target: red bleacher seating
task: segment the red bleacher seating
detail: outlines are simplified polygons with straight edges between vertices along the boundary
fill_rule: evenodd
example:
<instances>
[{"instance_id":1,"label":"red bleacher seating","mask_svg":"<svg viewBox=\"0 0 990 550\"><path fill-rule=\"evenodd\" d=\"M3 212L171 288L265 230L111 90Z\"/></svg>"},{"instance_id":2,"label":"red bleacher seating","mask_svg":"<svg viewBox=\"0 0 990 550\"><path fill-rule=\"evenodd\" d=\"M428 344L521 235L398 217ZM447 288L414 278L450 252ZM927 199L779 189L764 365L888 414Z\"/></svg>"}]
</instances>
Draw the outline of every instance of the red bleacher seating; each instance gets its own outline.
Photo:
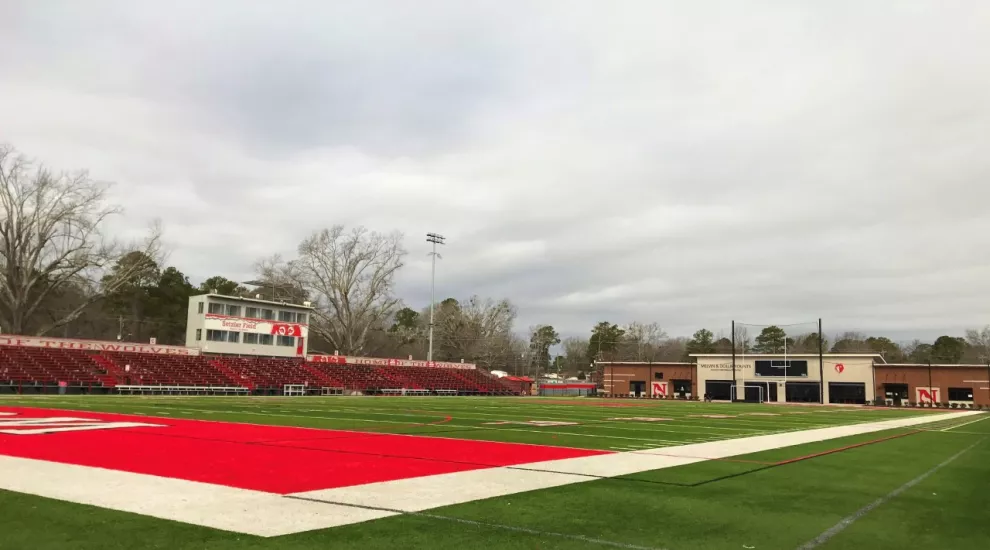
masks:
<instances>
[{"instance_id":1,"label":"red bleacher seating","mask_svg":"<svg viewBox=\"0 0 990 550\"><path fill-rule=\"evenodd\" d=\"M313 388L331 388L373 393L396 390L434 391L447 393L505 395L518 393L482 369L458 369L399 366L341 365L320 362L307 362L299 358L277 358L146 354L134 352L78 350L55 348L0 346L0 384L18 385L53 386L63 381L74 387L98 387L111 388L120 385L220 387L238 387L261 393L281 392L286 384L303 385Z\"/></svg>"},{"instance_id":2,"label":"red bleacher seating","mask_svg":"<svg viewBox=\"0 0 990 550\"><path fill-rule=\"evenodd\" d=\"M0 381L4 380L15 383L40 384L56 384L62 381L74 386L88 386L102 384L100 366L87 354L80 351L55 348L36 348L12 346L0 346Z\"/></svg>"},{"instance_id":3,"label":"red bleacher seating","mask_svg":"<svg viewBox=\"0 0 990 550\"><path fill-rule=\"evenodd\" d=\"M102 352L103 356L111 360L123 373L123 379L118 380L118 384L139 385L228 387L243 386L238 381L232 379L209 364L210 357L204 356L166 355L147 354L134 352Z\"/></svg>"}]
</instances>

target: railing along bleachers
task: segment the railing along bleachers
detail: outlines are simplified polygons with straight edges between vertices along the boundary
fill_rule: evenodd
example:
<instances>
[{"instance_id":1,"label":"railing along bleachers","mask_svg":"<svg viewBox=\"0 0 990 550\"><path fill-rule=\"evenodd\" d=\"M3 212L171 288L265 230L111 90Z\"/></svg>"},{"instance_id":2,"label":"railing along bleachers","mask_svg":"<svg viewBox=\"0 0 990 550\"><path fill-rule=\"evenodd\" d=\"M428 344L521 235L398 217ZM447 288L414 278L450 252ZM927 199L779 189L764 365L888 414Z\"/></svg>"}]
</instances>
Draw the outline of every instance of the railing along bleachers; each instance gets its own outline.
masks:
<instances>
[{"instance_id":1,"label":"railing along bleachers","mask_svg":"<svg viewBox=\"0 0 990 550\"><path fill-rule=\"evenodd\" d=\"M213 357L215 361L221 362L235 372L251 381L256 388L262 390L281 390L286 385L304 385L315 388L330 387L342 387L342 383L327 374L307 368L302 359L283 358L247 357Z\"/></svg>"},{"instance_id":2,"label":"railing along bleachers","mask_svg":"<svg viewBox=\"0 0 990 550\"><path fill-rule=\"evenodd\" d=\"M307 366L339 382L339 386L349 390L376 393L386 389L402 389L401 384L385 376L378 368L364 365L336 365L328 363L314 362L306 362Z\"/></svg>"}]
</instances>

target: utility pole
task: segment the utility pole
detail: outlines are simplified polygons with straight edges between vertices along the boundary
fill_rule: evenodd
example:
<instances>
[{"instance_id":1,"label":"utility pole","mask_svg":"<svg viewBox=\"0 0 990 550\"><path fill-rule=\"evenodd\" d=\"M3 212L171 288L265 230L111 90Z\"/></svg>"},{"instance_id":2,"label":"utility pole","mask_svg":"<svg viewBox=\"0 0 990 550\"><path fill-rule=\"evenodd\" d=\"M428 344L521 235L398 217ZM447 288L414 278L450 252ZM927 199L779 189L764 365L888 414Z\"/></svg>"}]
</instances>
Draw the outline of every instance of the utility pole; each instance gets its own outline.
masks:
<instances>
[{"instance_id":1,"label":"utility pole","mask_svg":"<svg viewBox=\"0 0 990 550\"><path fill-rule=\"evenodd\" d=\"M436 250L437 245L443 245L445 238L441 235L434 233L427 233L427 242L432 243L432 250L430 254L432 257L431 280L431 297L429 327L429 343L427 360L430 364L433 360L434 319L435 289L435 282L436 260L441 257Z\"/></svg>"}]
</instances>

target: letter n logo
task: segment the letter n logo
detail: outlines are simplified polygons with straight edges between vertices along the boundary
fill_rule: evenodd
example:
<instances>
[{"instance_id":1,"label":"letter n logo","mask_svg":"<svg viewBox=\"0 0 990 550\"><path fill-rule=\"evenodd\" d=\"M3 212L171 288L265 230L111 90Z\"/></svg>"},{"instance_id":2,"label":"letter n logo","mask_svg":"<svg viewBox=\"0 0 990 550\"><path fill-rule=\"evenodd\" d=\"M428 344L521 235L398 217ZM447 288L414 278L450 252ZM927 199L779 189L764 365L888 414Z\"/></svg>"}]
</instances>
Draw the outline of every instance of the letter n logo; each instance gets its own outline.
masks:
<instances>
[{"instance_id":1,"label":"letter n logo","mask_svg":"<svg viewBox=\"0 0 990 550\"><path fill-rule=\"evenodd\" d=\"M916 389L918 403L935 403L939 401L939 388L924 388L920 387Z\"/></svg>"}]
</instances>

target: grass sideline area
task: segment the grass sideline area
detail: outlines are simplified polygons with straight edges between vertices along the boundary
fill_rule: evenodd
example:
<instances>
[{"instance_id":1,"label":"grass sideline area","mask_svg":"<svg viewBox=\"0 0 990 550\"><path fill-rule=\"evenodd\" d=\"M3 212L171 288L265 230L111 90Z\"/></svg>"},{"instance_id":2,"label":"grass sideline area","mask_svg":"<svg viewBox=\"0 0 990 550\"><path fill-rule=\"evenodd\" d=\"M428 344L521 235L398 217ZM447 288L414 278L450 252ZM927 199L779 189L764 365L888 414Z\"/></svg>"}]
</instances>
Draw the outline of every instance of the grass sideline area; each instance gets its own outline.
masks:
<instances>
[{"instance_id":1,"label":"grass sideline area","mask_svg":"<svg viewBox=\"0 0 990 550\"><path fill-rule=\"evenodd\" d=\"M591 398L469 397L290 397L138 396L2 396L0 405L121 413L165 417L402 434L410 434L619 451L628 451L884 420L944 412L932 409L915 409L710 403L676 401L608 400ZM531 422L555 423L540 426Z\"/></svg>"},{"instance_id":2,"label":"grass sideline area","mask_svg":"<svg viewBox=\"0 0 990 550\"><path fill-rule=\"evenodd\" d=\"M856 520L811 548L983 547L990 538L990 527L985 520L990 504L990 415L979 416L857 436L501 497L337 528L264 539L0 490L0 549L101 549L146 548L178 549L453 548L541 548L792 549L804 547L851 517ZM424 435L626 451L885 420L933 413L925 410L545 398L421 398L417 397L247 398L205 397L0 397L0 406L26 406L168 417ZM567 423L562 425L531 425L532 421Z\"/></svg>"}]
</instances>

